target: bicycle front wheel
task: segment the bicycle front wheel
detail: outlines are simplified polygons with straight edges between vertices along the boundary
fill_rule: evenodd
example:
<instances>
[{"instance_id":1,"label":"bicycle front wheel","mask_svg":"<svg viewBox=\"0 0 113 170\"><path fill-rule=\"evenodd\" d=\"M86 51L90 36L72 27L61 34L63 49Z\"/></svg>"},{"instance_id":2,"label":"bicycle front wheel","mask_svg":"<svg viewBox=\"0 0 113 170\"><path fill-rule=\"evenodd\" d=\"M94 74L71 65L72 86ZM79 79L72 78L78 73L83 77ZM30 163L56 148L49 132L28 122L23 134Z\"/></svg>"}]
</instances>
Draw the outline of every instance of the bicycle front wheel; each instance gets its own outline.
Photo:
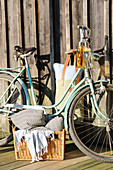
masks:
<instances>
[{"instance_id":1,"label":"bicycle front wheel","mask_svg":"<svg viewBox=\"0 0 113 170\"><path fill-rule=\"evenodd\" d=\"M113 85L108 85L106 84L103 89L102 89L100 85L95 85L94 90L95 88L95 93L98 105L101 112L109 118L109 121L106 123L102 122L95 114L92 107L91 100L91 91L89 87L86 88L79 93L73 100L70 107L69 114L69 131L72 139L77 146L82 152L96 160L104 162L113 162Z\"/></svg>"},{"instance_id":2,"label":"bicycle front wheel","mask_svg":"<svg viewBox=\"0 0 113 170\"><path fill-rule=\"evenodd\" d=\"M8 109L10 108L5 108L5 106L7 103L16 104L26 104L26 98L25 93L21 85L17 80L10 86L11 83L13 79L13 77L9 75L5 74L0 74L0 89L1 87L0 92L0 146L6 145L8 143L13 139L12 130L12 124L10 120L8 118L9 114Z\"/></svg>"}]
</instances>

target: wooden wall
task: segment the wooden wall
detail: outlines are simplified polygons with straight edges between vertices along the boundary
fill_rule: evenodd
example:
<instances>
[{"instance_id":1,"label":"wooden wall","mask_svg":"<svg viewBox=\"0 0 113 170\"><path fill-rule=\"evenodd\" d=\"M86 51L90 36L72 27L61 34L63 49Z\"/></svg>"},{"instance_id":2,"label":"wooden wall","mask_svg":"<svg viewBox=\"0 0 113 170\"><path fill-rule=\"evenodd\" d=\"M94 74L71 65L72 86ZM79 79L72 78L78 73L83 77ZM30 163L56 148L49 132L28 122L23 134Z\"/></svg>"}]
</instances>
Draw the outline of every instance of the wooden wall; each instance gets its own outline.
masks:
<instances>
[{"instance_id":1,"label":"wooden wall","mask_svg":"<svg viewBox=\"0 0 113 170\"><path fill-rule=\"evenodd\" d=\"M76 48L78 43L79 37L79 30L77 29L77 25L85 25L91 28L91 44L92 50L104 47L104 36L108 35L109 39L110 55L110 62L112 63L112 42L113 34L112 28L113 22L113 15L112 11L113 7L112 0L0 0L0 67L14 67L20 65L20 62L15 62L13 58L13 48L15 45L19 45L23 47L28 47L33 46L37 47L37 54L29 59L30 68L32 77L40 91L37 95L38 98L42 97L40 103L42 102L44 97L40 89L44 89L46 93L46 103L49 104L50 100L54 101L54 75L51 68L53 63L56 62L64 63L66 57L65 55L65 51L71 48ZM98 70L100 66L96 63L93 64L97 66ZM110 69L112 74L112 64L111 65ZM95 75L95 68L92 73ZM94 78L98 79L98 76ZM52 84L52 90L50 89Z\"/></svg>"}]
</instances>

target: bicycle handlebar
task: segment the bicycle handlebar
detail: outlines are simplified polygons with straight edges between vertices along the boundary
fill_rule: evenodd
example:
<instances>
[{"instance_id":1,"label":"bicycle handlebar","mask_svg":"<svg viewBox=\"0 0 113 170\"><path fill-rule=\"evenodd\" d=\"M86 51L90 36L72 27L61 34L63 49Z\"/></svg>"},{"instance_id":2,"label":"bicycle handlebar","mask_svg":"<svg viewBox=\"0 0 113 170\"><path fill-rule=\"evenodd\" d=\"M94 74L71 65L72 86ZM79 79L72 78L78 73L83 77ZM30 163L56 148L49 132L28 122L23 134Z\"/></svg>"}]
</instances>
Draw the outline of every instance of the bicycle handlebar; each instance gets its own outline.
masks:
<instances>
[{"instance_id":1,"label":"bicycle handlebar","mask_svg":"<svg viewBox=\"0 0 113 170\"><path fill-rule=\"evenodd\" d=\"M88 30L89 28L83 25L78 25L77 28Z\"/></svg>"},{"instance_id":2,"label":"bicycle handlebar","mask_svg":"<svg viewBox=\"0 0 113 170\"><path fill-rule=\"evenodd\" d=\"M93 60L98 61L100 59L100 55L96 53L96 51L92 53L91 53ZM65 54L73 54L73 50L72 49L67 51L66 50ZM78 49L75 49L75 54L77 50Z\"/></svg>"},{"instance_id":3,"label":"bicycle handlebar","mask_svg":"<svg viewBox=\"0 0 113 170\"><path fill-rule=\"evenodd\" d=\"M83 35L82 39L89 39L91 32L91 30L87 27L83 25L78 25L77 28L80 28L78 29L82 30L84 37ZM86 38L85 31L87 31L87 36Z\"/></svg>"}]
</instances>

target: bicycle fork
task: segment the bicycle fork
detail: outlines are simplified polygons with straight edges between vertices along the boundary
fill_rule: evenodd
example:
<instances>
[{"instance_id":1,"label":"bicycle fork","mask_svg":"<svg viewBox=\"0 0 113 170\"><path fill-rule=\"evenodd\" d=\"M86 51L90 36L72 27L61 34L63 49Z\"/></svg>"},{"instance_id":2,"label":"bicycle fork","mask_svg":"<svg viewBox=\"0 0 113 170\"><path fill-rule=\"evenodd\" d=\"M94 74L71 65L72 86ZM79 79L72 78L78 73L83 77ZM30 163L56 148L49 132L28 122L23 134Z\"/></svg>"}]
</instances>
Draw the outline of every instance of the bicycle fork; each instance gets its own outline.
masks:
<instances>
[{"instance_id":1,"label":"bicycle fork","mask_svg":"<svg viewBox=\"0 0 113 170\"><path fill-rule=\"evenodd\" d=\"M110 132L110 128L109 123L110 119L101 112L98 106L96 97L93 86L92 79L89 78L89 74L87 70L85 73L87 77L87 80L89 84L91 91L91 98L90 96L92 106L95 114L105 125L106 131L108 135L108 139L110 150L110 154L113 155L112 148L112 144ZM100 90L103 91L105 90L105 88L101 82L101 85ZM102 117L102 119L99 115L99 113Z\"/></svg>"},{"instance_id":2,"label":"bicycle fork","mask_svg":"<svg viewBox=\"0 0 113 170\"><path fill-rule=\"evenodd\" d=\"M105 115L101 112L98 106L96 97L93 85L92 80L92 79L88 77L90 77L88 72L89 71L85 70L85 74L87 78L87 80L91 90L91 98L90 96L92 106L95 114L105 125L107 125L110 119ZM101 83L101 84L100 90L102 90L100 91L105 90L105 88L103 84ZM101 116L102 117L99 116L100 114Z\"/></svg>"}]
</instances>

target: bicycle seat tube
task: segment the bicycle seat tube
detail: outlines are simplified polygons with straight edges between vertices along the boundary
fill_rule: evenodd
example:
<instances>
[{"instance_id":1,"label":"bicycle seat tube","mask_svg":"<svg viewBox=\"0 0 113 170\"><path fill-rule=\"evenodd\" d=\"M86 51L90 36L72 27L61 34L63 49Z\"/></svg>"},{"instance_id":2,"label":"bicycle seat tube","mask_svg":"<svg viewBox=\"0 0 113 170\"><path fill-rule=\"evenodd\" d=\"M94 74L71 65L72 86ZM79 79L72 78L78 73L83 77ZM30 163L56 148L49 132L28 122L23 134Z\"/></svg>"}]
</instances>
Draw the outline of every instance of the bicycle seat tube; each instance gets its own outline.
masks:
<instances>
[{"instance_id":1,"label":"bicycle seat tube","mask_svg":"<svg viewBox=\"0 0 113 170\"><path fill-rule=\"evenodd\" d=\"M28 62L27 61L27 57L25 55L24 60L25 58L25 64L27 72L30 85L31 92L34 105L37 105L36 100L36 98L34 90L31 76Z\"/></svg>"}]
</instances>

